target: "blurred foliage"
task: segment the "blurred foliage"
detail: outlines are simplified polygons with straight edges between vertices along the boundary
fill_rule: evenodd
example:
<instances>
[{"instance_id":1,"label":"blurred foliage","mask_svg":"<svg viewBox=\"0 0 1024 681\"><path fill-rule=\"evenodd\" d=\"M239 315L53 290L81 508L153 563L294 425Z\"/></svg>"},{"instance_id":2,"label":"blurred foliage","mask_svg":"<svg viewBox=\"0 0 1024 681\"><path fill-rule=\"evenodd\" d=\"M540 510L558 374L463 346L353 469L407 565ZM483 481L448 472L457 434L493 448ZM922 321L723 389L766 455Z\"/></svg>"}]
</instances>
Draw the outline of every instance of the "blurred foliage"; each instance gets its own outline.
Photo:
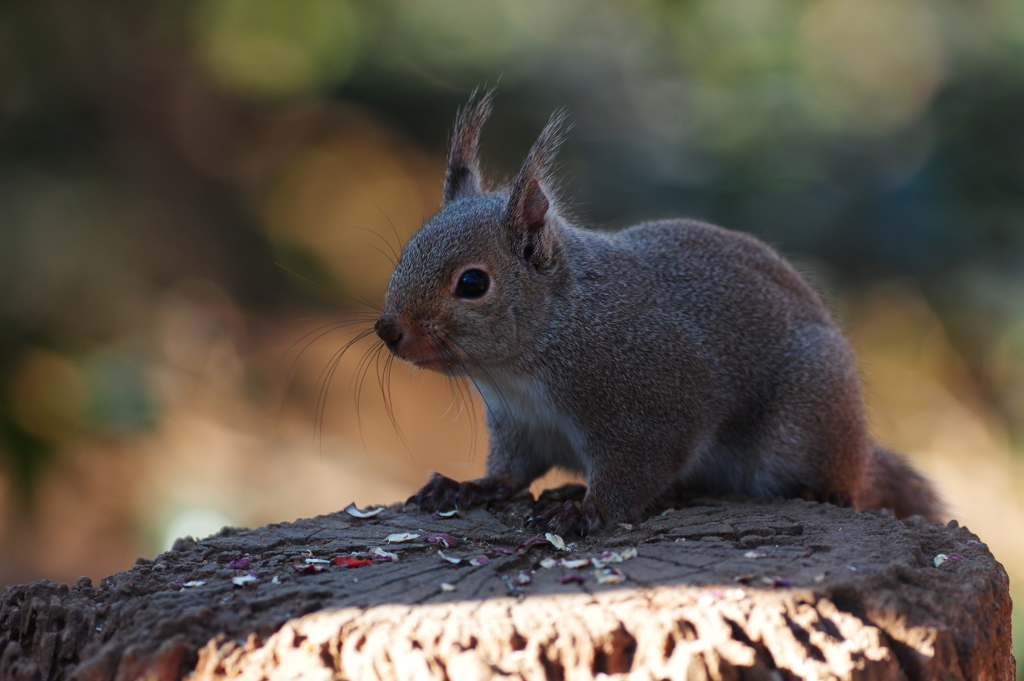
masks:
<instances>
[{"instance_id":1,"label":"blurred foliage","mask_svg":"<svg viewBox=\"0 0 1024 681\"><path fill-rule=\"evenodd\" d=\"M213 73L226 87L249 96L283 97L324 90L345 80L351 71L358 44L358 27L352 8L343 0L294 0L285 4L268 0L211 0L199 4L194 23L205 61Z\"/></svg>"},{"instance_id":2,"label":"blurred foliage","mask_svg":"<svg viewBox=\"0 0 1024 681\"><path fill-rule=\"evenodd\" d=\"M20 423L11 391L7 390L0 400L0 459L12 478L16 497L12 511L29 514L33 505L34 481L54 452L46 439L30 432ZM11 386L14 372L19 363L18 351L22 345L22 339L9 337L10 329L0 340L0 385Z\"/></svg>"}]
</instances>

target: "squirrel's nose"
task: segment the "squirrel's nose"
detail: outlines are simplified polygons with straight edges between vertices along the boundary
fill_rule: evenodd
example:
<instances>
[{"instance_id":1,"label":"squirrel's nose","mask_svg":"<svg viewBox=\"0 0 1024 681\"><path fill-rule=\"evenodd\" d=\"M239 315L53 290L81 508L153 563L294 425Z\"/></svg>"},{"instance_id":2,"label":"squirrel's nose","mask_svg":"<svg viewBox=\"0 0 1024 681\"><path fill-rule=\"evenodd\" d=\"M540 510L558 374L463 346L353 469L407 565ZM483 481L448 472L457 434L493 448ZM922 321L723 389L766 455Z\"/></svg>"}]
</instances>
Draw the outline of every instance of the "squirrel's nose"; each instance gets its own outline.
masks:
<instances>
[{"instance_id":1,"label":"squirrel's nose","mask_svg":"<svg viewBox=\"0 0 1024 681\"><path fill-rule=\"evenodd\" d=\"M382 317L377 320L374 327L377 334L394 353L403 338L403 333L401 329L394 319Z\"/></svg>"}]
</instances>

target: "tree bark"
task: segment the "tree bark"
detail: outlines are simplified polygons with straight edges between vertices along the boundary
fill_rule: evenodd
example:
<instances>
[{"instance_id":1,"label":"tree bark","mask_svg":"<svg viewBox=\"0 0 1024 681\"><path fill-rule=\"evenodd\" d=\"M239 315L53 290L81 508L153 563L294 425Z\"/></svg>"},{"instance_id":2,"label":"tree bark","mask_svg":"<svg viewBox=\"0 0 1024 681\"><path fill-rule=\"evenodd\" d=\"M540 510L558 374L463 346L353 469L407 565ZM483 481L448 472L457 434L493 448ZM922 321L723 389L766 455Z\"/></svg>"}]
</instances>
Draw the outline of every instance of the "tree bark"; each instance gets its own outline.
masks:
<instances>
[{"instance_id":1,"label":"tree bark","mask_svg":"<svg viewBox=\"0 0 1024 681\"><path fill-rule=\"evenodd\" d=\"M373 518L359 519L344 512L251 530L227 529L203 541L179 540L174 549L92 586L86 577L71 587L44 580L8 588L0 605L0 679L106 681L192 679L589 679L601 674L628 679L1014 679L1007 574L975 535L953 523L943 526L796 500L697 500L634 526L616 526L561 548L522 529L524 520L557 498L575 493L567 488L534 500L523 498L445 518L393 506ZM379 547L399 558L392 563L366 552ZM357 567L340 566L334 559L371 560ZM390 534L419 534L409 541L387 541ZM451 546L424 540L440 532Z\"/></svg>"}]
</instances>

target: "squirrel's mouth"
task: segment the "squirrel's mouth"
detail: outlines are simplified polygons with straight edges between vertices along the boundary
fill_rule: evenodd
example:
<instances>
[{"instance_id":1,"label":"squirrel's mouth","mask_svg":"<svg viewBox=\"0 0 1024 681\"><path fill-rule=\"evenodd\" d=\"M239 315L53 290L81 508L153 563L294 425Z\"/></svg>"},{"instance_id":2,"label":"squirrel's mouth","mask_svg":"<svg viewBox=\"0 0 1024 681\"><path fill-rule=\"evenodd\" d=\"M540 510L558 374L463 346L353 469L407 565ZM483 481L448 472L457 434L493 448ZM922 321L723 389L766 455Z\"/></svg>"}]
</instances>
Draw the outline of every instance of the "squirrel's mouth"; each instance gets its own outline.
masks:
<instances>
[{"instance_id":1,"label":"squirrel's mouth","mask_svg":"<svg viewBox=\"0 0 1024 681\"><path fill-rule=\"evenodd\" d=\"M450 344L443 342L443 335L436 333L431 323L412 319L404 316L393 318L382 316L375 327L378 334L392 353L397 357L411 363L417 367L448 374L456 372L463 359L462 353Z\"/></svg>"},{"instance_id":2,"label":"squirrel's mouth","mask_svg":"<svg viewBox=\"0 0 1024 681\"><path fill-rule=\"evenodd\" d=\"M411 342L402 346L396 355L419 368L426 369L449 375L462 373L462 369L464 362L463 354L458 350L450 347L441 348L423 338L422 342Z\"/></svg>"},{"instance_id":3,"label":"squirrel's mouth","mask_svg":"<svg viewBox=\"0 0 1024 681\"><path fill-rule=\"evenodd\" d=\"M420 368L436 371L442 373L452 373L459 362L454 350L448 350L452 355L446 357L446 352L436 346L436 341L432 343L426 334L414 333L407 334L407 337L395 347L391 348L392 352L398 357Z\"/></svg>"},{"instance_id":4,"label":"squirrel's mouth","mask_svg":"<svg viewBox=\"0 0 1024 681\"><path fill-rule=\"evenodd\" d=\"M432 359L407 360L419 368L431 370L443 373L451 373L451 364L438 358Z\"/></svg>"}]
</instances>

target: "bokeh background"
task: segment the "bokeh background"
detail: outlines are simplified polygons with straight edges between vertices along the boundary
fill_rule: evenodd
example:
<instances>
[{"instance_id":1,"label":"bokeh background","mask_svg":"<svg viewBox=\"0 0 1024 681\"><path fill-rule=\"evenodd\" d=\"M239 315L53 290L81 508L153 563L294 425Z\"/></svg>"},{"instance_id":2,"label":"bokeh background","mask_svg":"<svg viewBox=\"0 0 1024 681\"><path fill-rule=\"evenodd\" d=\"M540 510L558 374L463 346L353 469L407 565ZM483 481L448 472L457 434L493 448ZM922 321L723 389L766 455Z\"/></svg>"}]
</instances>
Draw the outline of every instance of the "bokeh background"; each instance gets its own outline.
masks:
<instances>
[{"instance_id":1,"label":"bokeh background","mask_svg":"<svg viewBox=\"0 0 1024 681\"><path fill-rule=\"evenodd\" d=\"M105 576L165 549L176 535L207 535L225 524L253 526L405 497L434 469L462 478L477 474L487 451L481 409L437 377L396 365L389 378L393 415L386 408L372 344L363 341L338 357L348 338L369 324L398 249L440 202L445 146L455 112L476 85L499 86L496 112L482 140L484 164L494 179L510 178L551 111L565 106L575 127L560 157L564 197L581 220L605 229L659 217L694 216L758 235L788 254L828 297L859 352L875 429L881 441L910 455L941 486L953 515L983 538L1010 572L1016 600L1024 601L1024 52L1024 5L1016 0L559 0L104 0L8 0L0 5L0 583Z\"/></svg>"}]
</instances>

